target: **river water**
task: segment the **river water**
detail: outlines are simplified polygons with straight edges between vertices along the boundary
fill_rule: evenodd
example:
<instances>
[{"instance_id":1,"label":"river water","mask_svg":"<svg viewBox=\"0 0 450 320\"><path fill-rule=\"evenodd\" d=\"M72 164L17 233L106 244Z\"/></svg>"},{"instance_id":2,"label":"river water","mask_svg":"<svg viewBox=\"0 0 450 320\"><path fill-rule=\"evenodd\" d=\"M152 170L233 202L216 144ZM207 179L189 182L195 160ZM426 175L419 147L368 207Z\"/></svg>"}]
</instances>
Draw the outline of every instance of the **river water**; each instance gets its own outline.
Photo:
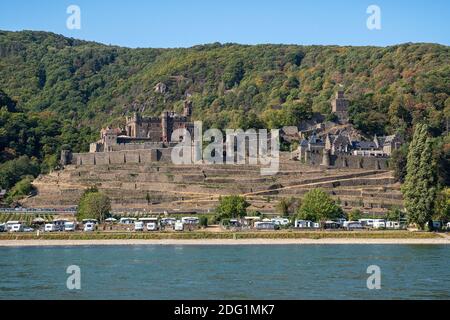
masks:
<instances>
[{"instance_id":1,"label":"river water","mask_svg":"<svg viewBox=\"0 0 450 320\"><path fill-rule=\"evenodd\" d=\"M105 246L0 248L0 299L450 299L450 247L445 245L288 245L208 246L182 246L137 245L133 246ZM372 265L379 266L381 289L367 289L367 279L372 275L367 273L367 268ZM67 268L72 265L79 266L80 276L73 283L80 283L81 289L68 290L67 285Z\"/></svg>"}]
</instances>

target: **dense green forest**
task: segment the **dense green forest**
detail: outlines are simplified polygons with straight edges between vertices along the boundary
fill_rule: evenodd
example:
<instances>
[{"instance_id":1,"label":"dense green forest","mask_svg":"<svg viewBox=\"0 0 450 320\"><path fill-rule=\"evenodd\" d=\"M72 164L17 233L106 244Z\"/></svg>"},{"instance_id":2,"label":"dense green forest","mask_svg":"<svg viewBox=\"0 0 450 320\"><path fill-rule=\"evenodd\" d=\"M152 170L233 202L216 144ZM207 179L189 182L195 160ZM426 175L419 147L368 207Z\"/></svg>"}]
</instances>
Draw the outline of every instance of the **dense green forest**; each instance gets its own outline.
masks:
<instances>
[{"instance_id":1,"label":"dense green forest","mask_svg":"<svg viewBox=\"0 0 450 320\"><path fill-rule=\"evenodd\" d=\"M39 171L46 172L56 165L58 152L64 144L76 151L86 151L89 143L96 139L101 126L123 124L123 115L137 110L149 115L156 115L166 108L181 111L183 99L189 96L194 106L194 118L205 122L206 127L263 127L274 128L286 125L296 125L300 120L309 118L314 111L329 115L331 110L330 99L341 84L351 101L350 116L355 127L368 134L387 134L399 131L410 137L415 123L425 120L435 138L441 136L445 130L450 113L450 47L436 44L405 44L387 47L353 47L323 46L211 44L179 49L132 49L77 40L46 32L12 32L0 31L0 159L1 165L11 167L10 161L27 161L39 164ZM0 168L0 183L3 188L9 188L19 179L4 178L4 170ZM156 91L155 87L159 82L166 85L165 93ZM35 171L23 173L34 175Z\"/></svg>"}]
</instances>

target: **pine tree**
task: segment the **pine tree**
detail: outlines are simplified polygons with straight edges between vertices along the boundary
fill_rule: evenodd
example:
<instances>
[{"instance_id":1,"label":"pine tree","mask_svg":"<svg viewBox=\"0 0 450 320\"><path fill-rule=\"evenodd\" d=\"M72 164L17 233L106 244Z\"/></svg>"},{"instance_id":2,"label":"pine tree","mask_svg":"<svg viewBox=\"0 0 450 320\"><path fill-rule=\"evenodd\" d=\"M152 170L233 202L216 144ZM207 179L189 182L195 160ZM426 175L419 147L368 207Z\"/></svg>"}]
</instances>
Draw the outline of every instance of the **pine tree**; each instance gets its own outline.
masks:
<instances>
[{"instance_id":1,"label":"pine tree","mask_svg":"<svg viewBox=\"0 0 450 320\"><path fill-rule=\"evenodd\" d=\"M433 214L433 208L435 201L437 188L437 184L435 174L435 165L432 154L432 142L428 135L428 127L424 124L417 124L413 138L409 148L407 163L407 172L402 190L404 196L405 206L408 216L409 221L417 224L422 230L425 225L431 218Z\"/></svg>"}]
</instances>

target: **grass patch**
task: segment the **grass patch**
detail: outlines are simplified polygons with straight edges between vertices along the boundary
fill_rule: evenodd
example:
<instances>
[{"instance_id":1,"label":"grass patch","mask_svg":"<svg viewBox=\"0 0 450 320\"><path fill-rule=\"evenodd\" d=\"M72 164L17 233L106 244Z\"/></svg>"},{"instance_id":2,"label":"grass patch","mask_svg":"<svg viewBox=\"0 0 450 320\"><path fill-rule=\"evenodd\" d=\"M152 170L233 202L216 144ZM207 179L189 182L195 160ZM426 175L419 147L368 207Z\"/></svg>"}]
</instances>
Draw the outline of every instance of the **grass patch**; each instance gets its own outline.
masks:
<instances>
[{"instance_id":1,"label":"grass patch","mask_svg":"<svg viewBox=\"0 0 450 320\"><path fill-rule=\"evenodd\" d=\"M178 233L172 232L148 232L144 233L126 232L118 232L110 233L102 232L84 233L80 232L72 233L42 233L38 236L34 233L4 233L0 234L0 240L89 240L123 240L132 239L143 240L147 239L152 240L179 239L257 239L337 239L422 239L441 238L436 233L423 232L393 231L350 232L333 232L319 231L307 232L289 231L267 232L217 232L195 231L193 232L182 232Z\"/></svg>"}]
</instances>

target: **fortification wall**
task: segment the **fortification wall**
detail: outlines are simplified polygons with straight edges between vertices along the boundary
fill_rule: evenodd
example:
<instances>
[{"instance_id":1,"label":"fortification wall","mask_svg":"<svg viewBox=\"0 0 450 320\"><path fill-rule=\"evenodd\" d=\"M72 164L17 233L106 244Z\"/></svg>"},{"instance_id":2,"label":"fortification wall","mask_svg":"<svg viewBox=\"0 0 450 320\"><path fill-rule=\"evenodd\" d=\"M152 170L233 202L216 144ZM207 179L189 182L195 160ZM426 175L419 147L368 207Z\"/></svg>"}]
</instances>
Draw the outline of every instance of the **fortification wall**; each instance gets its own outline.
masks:
<instances>
[{"instance_id":1,"label":"fortification wall","mask_svg":"<svg viewBox=\"0 0 450 320\"><path fill-rule=\"evenodd\" d=\"M89 165L128 164L149 164L155 162L169 162L171 159L171 154L172 148L165 148L161 149L134 150L124 151L101 152L91 153L73 153L67 164L80 165Z\"/></svg>"},{"instance_id":2,"label":"fortification wall","mask_svg":"<svg viewBox=\"0 0 450 320\"><path fill-rule=\"evenodd\" d=\"M334 168L364 169L371 170L389 170L389 158L373 157L367 157L352 155L330 155L330 163L329 167ZM314 166L318 166L322 165L323 155L318 153L308 153L305 160L304 159L305 163Z\"/></svg>"}]
</instances>

